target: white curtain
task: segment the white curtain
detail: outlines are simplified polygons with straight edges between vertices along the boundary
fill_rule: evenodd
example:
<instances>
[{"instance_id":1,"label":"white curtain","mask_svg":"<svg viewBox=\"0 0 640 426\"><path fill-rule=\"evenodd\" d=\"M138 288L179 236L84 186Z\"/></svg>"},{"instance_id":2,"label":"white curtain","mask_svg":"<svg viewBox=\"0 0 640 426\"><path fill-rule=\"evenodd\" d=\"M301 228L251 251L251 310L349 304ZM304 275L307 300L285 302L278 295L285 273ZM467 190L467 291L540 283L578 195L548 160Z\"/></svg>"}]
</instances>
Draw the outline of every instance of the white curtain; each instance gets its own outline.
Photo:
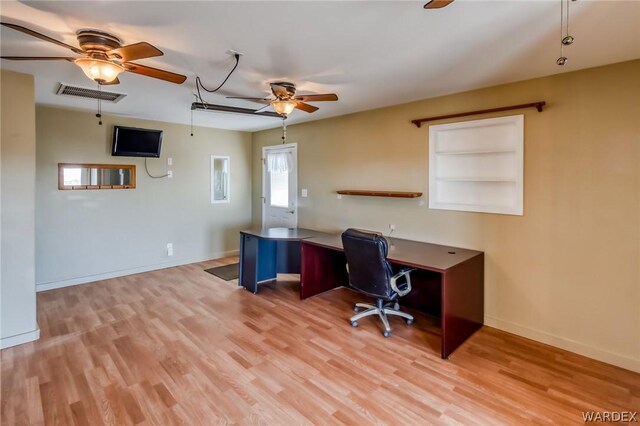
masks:
<instances>
[{"instance_id":1,"label":"white curtain","mask_svg":"<svg viewBox=\"0 0 640 426\"><path fill-rule=\"evenodd\" d=\"M289 152L277 152L273 153L267 153L267 168L268 172L288 172L292 170L293 164L292 154Z\"/></svg>"}]
</instances>

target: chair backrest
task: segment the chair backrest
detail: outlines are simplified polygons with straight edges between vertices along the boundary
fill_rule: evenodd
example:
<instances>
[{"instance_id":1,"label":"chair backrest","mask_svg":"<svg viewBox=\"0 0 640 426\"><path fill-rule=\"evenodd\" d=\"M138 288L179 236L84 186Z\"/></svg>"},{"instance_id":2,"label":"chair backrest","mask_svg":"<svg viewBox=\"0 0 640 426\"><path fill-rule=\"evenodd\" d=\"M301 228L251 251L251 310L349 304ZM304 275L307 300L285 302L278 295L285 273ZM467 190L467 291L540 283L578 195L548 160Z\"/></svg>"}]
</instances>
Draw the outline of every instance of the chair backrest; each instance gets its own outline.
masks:
<instances>
[{"instance_id":1,"label":"chair backrest","mask_svg":"<svg viewBox=\"0 0 640 426\"><path fill-rule=\"evenodd\" d=\"M380 234L358 230L351 228L342 233L342 240L348 267L350 285L359 291L378 298L388 299L392 291L390 284L392 273L391 267L386 259L388 252L388 245L386 239Z\"/></svg>"}]
</instances>

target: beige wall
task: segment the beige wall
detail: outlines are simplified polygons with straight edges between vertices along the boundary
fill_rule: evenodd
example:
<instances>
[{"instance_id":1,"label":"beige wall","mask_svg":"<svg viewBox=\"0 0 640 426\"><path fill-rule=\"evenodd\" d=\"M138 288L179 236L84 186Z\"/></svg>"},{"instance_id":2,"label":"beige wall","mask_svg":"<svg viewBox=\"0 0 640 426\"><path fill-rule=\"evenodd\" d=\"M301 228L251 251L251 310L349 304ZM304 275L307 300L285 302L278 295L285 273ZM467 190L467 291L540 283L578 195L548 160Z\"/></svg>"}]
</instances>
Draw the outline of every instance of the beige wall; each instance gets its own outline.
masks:
<instances>
[{"instance_id":1,"label":"beige wall","mask_svg":"<svg viewBox=\"0 0 640 426\"><path fill-rule=\"evenodd\" d=\"M238 252L239 230L248 226L251 221L251 138L250 133L202 128L196 128L191 138L189 126L110 116L103 117L103 125L99 126L94 114L38 106L36 118L37 132L36 235L36 281L40 290L175 265L217 258ZM112 163L135 164L137 168L137 188L132 190L103 190L61 191L57 189L57 166L59 162ZM174 178L152 179L145 173L144 158L113 157L110 150L114 125L164 130L161 159L148 159L149 170L155 175L162 175L169 169L173 170ZM229 204L210 204L210 155L227 155L231 157L231 200ZM175 256L167 257L166 243L173 243ZM167 166L167 157L173 157L173 166Z\"/></svg>"},{"instance_id":2,"label":"beige wall","mask_svg":"<svg viewBox=\"0 0 640 426\"><path fill-rule=\"evenodd\" d=\"M0 208L1 214L0 243L0 347L7 347L33 340L38 338L39 332L36 320L34 211L35 207L35 129L34 78L29 75L2 70L0 78L1 95L0 110L0 179L1 185Z\"/></svg>"},{"instance_id":3,"label":"beige wall","mask_svg":"<svg viewBox=\"0 0 640 426\"><path fill-rule=\"evenodd\" d=\"M387 232L389 223L396 224L395 236L485 250L485 323L631 369L640 371L640 61L634 61L468 92L288 127L288 142L299 142L299 188L309 188L309 198L299 198L299 226L336 231L355 226ZM410 119L543 100L549 105L541 114L531 109L506 114L525 113L525 144L524 217L515 216L431 210L416 200L357 197L336 198L336 189L380 189L421 192L428 194L428 125L419 129L410 123ZM253 223L260 224L261 171L261 147L280 143L280 128L253 134Z\"/></svg>"}]
</instances>

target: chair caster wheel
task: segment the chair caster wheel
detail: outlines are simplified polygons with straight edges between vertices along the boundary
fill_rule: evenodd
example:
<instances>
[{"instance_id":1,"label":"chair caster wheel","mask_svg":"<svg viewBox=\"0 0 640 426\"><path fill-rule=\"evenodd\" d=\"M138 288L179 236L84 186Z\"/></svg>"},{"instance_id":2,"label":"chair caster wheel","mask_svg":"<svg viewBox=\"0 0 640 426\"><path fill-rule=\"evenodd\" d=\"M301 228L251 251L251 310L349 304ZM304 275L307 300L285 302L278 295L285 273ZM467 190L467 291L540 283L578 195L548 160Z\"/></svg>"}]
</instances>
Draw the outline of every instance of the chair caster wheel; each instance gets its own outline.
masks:
<instances>
[{"instance_id":1,"label":"chair caster wheel","mask_svg":"<svg viewBox=\"0 0 640 426\"><path fill-rule=\"evenodd\" d=\"M358 326L358 322L356 321L351 321L351 325L352 327L356 327Z\"/></svg>"},{"instance_id":2,"label":"chair caster wheel","mask_svg":"<svg viewBox=\"0 0 640 426\"><path fill-rule=\"evenodd\" d=\"M412 325L414 321L413 319L407 319L406 321L407 325Z\"/></svg>"},{"instance_id":3,"label":"chair caster wheel","mask_svg":"<svg viewBox=\"0 0 640 426\"><path fill-rule=\"evenodd\" d=\"M360 308L357 306L356 305L353 309L353 311L357 313L358 312L360 311Z\"/></svg>"},{"instance_id":4,"label":"chair caster wheel","mask_svg":"<svg viewBox=\"0 0 640 426\"><path fill-rule=\"evenodd\" d=\"M390 336L390 331L385 330L384 332L383 330L383 335L385 338Z\"/></svg>"}]
</instances>

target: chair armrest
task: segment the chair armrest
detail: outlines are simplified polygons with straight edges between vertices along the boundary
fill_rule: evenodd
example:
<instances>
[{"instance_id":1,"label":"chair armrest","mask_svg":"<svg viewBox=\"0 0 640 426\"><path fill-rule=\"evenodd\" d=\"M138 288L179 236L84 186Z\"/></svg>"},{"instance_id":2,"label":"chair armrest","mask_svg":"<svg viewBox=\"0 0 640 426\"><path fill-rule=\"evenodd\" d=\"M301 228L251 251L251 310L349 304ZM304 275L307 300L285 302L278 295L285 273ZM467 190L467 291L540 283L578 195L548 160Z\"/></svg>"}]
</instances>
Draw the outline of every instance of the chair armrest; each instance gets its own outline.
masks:
<instances>
[{"instance_id":1,"label":"chair armrest","mask_svg":"<svg viewBox=\"0 0 640 426\"><path fill-rule=\"evenodd\" d=\"M390 281L391 287L397 294L401 297L407 294L411 291L411 284L410 273L416 269L414 268L410 269L406 269L402 270L393 276L392 276ZM397 281L404 276L408 287L404 290L400 290L397 286Z\"/></svg>"}]
</instances>

